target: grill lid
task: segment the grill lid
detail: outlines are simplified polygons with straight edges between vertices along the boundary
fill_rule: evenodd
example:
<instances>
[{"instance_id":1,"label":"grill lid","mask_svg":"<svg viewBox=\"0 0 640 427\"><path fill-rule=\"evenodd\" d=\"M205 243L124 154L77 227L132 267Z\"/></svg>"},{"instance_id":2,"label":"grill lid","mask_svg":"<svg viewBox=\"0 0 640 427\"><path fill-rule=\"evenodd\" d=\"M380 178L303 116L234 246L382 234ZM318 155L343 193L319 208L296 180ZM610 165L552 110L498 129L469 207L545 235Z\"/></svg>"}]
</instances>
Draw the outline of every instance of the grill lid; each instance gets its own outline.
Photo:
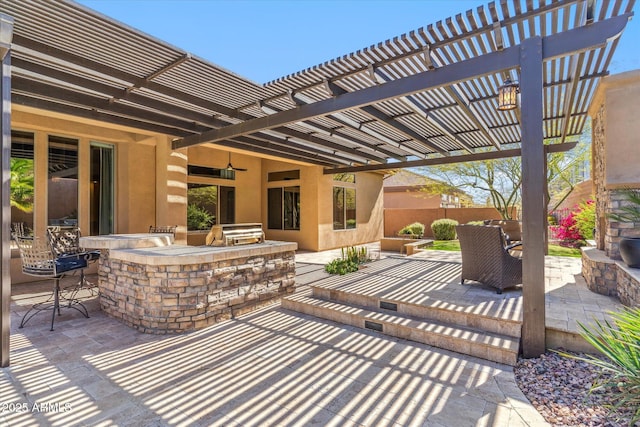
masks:
<instances>
[{"instance_id":1,"label":"grill lid","mask_svg":"<svg viewBox=\"0 0 640 427\"><path fill-rule=\"evenodd\" d=\"M238 224L227 224L213 225L206 238L206 244L214 246L229 246L251 244L264 242L265 238L261 223L242 223Z\"/></svg>"}]
</instances>

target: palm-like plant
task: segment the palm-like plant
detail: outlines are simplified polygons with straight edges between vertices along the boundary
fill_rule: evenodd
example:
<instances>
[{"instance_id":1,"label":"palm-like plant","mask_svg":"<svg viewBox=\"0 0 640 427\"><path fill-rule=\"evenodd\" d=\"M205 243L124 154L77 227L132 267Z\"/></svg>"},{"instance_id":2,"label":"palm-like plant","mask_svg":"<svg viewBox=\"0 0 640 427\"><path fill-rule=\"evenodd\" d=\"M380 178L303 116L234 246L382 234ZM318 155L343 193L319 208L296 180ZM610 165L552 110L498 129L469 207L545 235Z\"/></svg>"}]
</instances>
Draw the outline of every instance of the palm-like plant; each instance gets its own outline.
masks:
<instances>
[{"instance_id":1,"label":"palm-like plant","mask_svg":"<svg viewBox=\"0 0 640 427\"><path fill-rule=\"evenodd\" d=\"M10 205L25 212L30 212L33 210L34 196L34 175L33 160L20 158L11 158L10 166L10 184L11 188L10 195Z\"/></svg>"},{"instance_id":2,"label":"palm-like plant","mask_svg":"<svg viewBox=\"0 0 640 427\"><path fill-rule=\"evenodd\" d=\"M592 390L600 387L609 388L615 392L618 398L613 408L626 407L636 409L629 424L633 426L636 421L640 420L640 307L626 308L620 312L611 313L612 323L608 321L595 321L595 326L593 330L579 323L582 330L581 335L597 350L607 358L603 359L592 355L577 358L599 367L605 372L612 373L610 377L594 384Z\"/></svg>"},{"instance_id":3,"label":"palm-like plant","mask_svg":"<svg viewBox=\"0 0 640 427\"><path fill-rule=\"evenodd\" d=\"M622 222L640 222L640 190L625 188L622 192L628 203L618 208L618 212L609 213L609 217L615 221Z\"/></svg>"}]
</instances>

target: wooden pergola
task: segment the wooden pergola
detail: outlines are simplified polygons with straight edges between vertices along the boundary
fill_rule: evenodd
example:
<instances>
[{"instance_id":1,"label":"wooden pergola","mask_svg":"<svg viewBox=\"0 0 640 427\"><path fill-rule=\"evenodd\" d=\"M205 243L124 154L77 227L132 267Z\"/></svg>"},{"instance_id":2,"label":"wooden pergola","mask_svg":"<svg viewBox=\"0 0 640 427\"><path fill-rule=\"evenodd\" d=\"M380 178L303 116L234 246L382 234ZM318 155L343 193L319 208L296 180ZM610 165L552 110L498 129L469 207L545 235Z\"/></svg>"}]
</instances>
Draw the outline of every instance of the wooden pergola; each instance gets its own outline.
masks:
<instances>
[{"instance_id":1,"label":"wooden pergola","mask_svg":"<svg viewBox=\"0 0 640 427\"><path fill-rule=\"evenodd\" d=\"M0 310L0 365L9 365L10 280L9 273L9 174L11 105L22 105L174 136L173 149L209 143L322 166L325 174L399 168L517 156L522 157L523 187L523 291L524 302L523 347L524 357L536 357L545 351L545 305L544 286L546 153L572 148L571 138L581 134L598 80L606 74L619 37L633 13L634 0L563 0L506 0L470 11L268 83L262 86L70 1L4 0L0 6L0 53L2 57L2 291ZM498 112L497 90L508 80L519 82L520 108Z\"/></svg>"}]
</instances>

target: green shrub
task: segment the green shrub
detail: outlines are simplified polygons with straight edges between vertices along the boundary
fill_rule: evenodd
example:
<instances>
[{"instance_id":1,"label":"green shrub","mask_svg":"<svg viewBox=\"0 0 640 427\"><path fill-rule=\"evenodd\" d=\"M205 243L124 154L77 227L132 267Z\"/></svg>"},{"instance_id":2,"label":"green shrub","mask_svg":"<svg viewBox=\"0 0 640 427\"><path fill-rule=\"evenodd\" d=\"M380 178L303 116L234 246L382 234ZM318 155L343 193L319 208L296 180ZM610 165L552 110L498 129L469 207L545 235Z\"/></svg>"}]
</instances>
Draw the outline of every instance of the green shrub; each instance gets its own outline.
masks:
<instances>
[{"instance_id":1,"label":"green shrub","mask_svg":"<svg viewBox=\"0 0 640 427\"><path fill-rule=\"evenodd\" d=\"M420 237L424 235L425 225L421 223L417 222L404 226L398 233L400 235L413 235L418 236Z\"/></svg>"},{"instance_id":2,"label":"green shrub","mask_svg":"<svg viewBox=\"0 0 640 427\"><path fill-rule=\"evenodd\" d=\"M370 260L367 249L367 248L363 246L358 248L354 247L342 248L341 253L342 251L342 258L357 264L361 264Z\"/></svg>"},{"instance_id":3,"label":"green shrub","mask_svg":"<svg viewBox=\"0 0 640 427\"><path fill-rule=\"evenodd\" d=\"M210 228L213 224L214 220L214 216L212 215L206 210L194 204L189 204L187 207L187 226L188 230L205 230Z\"/></svg>"},{"instance_id":4,"label":"green shrub","mask_svg":"<svg viewBox=\"0 0 640 427\"><path fill-rule=\"evenodd\" d=\"M325 265L325 271L331 274L336 274L343 275L352 272L358 271L360 264L370 261L370 258L366 247L350 247L346 248L342 248L341 251L342 257L334 260Z\"/></svg>"},{"instance_id":5,"label":"green shrub","mask_svg":"<svg viewBox=\"0 0 640 427\"><path fill-rule=\"evenodd\" d=\"M435 239L438 240L455 240L456 236L455 226L459 224L457 221L450 219L440 219L435 221L431 224L431 228Z\"/></svg>"},{"instance_id":6,"label":"green shrub","mask_svg":"<svg viewBox=\"0 0 640 427\"><path fill-rule=\"evenodd\" d=\"M622 311L610 313L613 325L606 320L602 322L595 319L594 331L579 323L582 330L581 335L597 350L603 354L606 359L591 355L586 355L582 357L563 354L563 355L580 359L600 368L611 375L595 383L592 387L592 391L599 388L606 388L617 397L614 409L625 407L634 409L635 411L630 422L630 426L640 419L640 307L629 308L625 307Z\"/></svg>"},{"instance_id":7,"label":"green shrub","mask_svg":"<svg viewBox=\"0 0 640 427\"><path fill-rule=\"evenodd\" d=\"M358 264L354 262L347 259L336 259L325 265L325 269L326 273L343 275L347 273L358 271Z\"/></svg>"},{"instance_id":8,"label":"green shrub","mask_svg":"<svg viewBox=\"0 0 640 427\"><path fill-rule=\"evenodd\" d=\"M620 192L625 196L626 200L615 212L608 213L608 217L614 221L619 222L640 222L640 189L625 188Z\"/></svg>"},{"instance_id":9,"label":"green shrub","mask_svg":"<svg viewBox=\"0 0 640 427\"><path fill-rule=\"evenodd\" d=\"M484 221L478 220L474 221L470 221L466 224L469 225L485 225Z\"/></svg>"},{"instance_id":10,"label":"green shrub","mask_svg":"<svg viewBox=\"0 0 640 427\"><path fill-rule=\"evenodd\" d=\"M596 208L594 200L589 200L580 204L579 209L574 216L575 222L576 220L575 226L581 236L585 239L593 239L596 219Z\"/></svg>"}]
</instances>

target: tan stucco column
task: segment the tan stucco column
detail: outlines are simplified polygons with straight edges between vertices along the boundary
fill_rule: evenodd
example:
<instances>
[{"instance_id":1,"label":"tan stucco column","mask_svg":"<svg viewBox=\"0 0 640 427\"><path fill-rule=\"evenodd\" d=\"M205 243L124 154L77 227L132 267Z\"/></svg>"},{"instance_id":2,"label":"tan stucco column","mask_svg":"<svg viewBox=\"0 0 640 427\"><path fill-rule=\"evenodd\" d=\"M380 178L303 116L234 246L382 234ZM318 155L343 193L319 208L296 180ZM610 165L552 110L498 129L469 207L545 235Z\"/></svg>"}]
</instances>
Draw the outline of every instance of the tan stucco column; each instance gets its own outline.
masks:
<instances>
[{"instance_id":1,"label":"tan stucco column","mask_svg":"<svg viewBox=\"0 0 640 427\"><path fill-rule=\"evenodd\" d=\"M592 176L596 198L596 215L597 219L596 234L597 248L605 251L606 255L614 259L620 259L619 242L622 237L638 237L639 232L633 223L621 223L609 220L606 215L619 207L626 198L620 190L626 188L640 188L640 175L637 170L640 159L640 123L637 112L640 107L640 69L602 78L596 92L589 113L592 118Z\"/></svg>"},{"instance_id":2,"label":"tan stucco column","mask_svg":"<svg viewBox=\"0 0 640 427\"><path fill-rule=\"evenodd\" d=\"M175 238L175 244L187 244L186 214L187 206L187 149L171 150L171 137L163 140L158 139L156 147L156 225L160 226L165 225L178 225Z\"/></svg>"}]
</instances>

